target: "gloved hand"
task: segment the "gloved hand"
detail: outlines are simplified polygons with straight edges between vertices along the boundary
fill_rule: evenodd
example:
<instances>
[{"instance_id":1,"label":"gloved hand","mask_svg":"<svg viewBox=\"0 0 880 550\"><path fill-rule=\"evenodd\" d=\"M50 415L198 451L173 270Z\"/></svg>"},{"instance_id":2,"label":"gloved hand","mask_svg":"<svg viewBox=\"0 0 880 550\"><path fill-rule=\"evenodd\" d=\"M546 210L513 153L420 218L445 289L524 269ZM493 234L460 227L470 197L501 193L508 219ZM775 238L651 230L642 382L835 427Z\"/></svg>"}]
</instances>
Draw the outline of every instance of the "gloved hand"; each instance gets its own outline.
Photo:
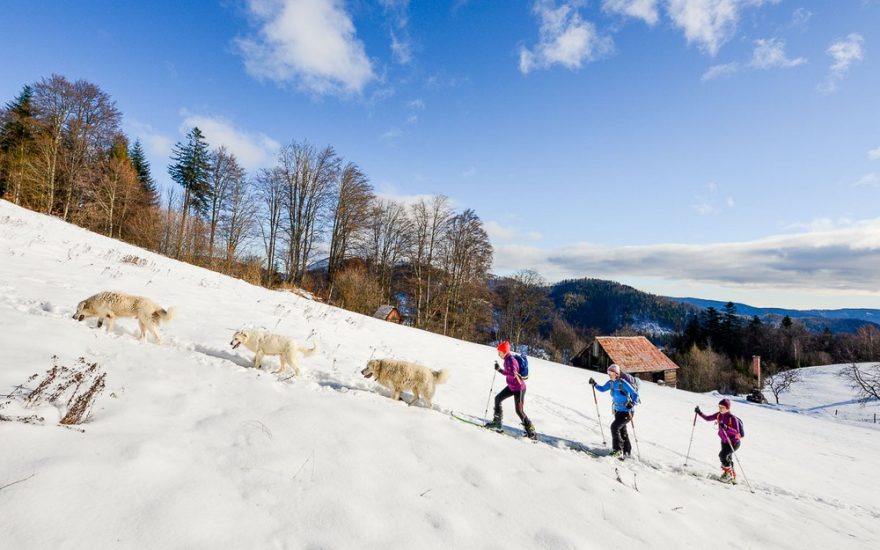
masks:
<instances>
[{"instance_id":1,"label":"gloved hand","mask_svg":"<svg viewBox=\"0 0 880 550\"><path fill-rule=\"evenodd\" d=\"M698 414L702 414L699 406L696 406L694 410L694 412Z\"/></svg>"},{"instance_id":2,"label":"gloved hand","mask_svg":"<svg viewBox=\"0 0 880 550\"><path fill-rule=\"evenodd\" d=\"M498 362L496 360L494 363L494 369L499 372L503 372L502 371L500 367Z\"/></svg>"},{"instance_id":3,"label":"gloved hand","mask_svg":"<svg viewBox=\"0 0 880 550\"><path fill-rule=\"evenodd\" d=\"M634 405L633 402L630 401L626 403L626 407L628 410L632 410Z\"/></svg>"},{"instance_id":4,"label":"gloved hand","mask_svg":"<svg viewBox=\"0 0 880 550\"><path fill-rule=\"evenodd\" d=\"M591 377L588 382L592 386L596 386L596 381Z\"/></svg>"}]
</instances>

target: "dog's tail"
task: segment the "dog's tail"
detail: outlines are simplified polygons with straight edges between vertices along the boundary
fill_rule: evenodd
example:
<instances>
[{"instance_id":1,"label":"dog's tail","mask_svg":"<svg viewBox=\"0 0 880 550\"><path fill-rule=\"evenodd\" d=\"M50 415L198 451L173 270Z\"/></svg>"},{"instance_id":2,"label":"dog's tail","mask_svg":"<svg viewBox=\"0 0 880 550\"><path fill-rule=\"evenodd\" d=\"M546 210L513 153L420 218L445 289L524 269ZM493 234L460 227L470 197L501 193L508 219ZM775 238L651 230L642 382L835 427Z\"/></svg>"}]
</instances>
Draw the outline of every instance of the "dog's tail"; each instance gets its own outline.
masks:
<instances>
[{"instance_id":1,"label":"dog's tail","mask_svg":"<svg viewBox=\"0 0 880 550\"><path fill-rule=\"evenodd\" d=\"M161 321L167 323L173 320L175 315L176 311L174 307L168 307L170 308L157 310L153 313L153 317L156 322Z\"/></svg>"},{"instance_id":2,"label":"dog's tail","mask_svg":"<svg viewBox=\"0 0 880 550\"><path fill-rule=\"evenodd\" d=\"M303 357L309 357L313 355L319 351L319 345L317 341L318 340L315 340L311 349L307 350L302 350L302 353Z\"/></svg>"},{"instance_id":3,"label":"dog's tail","mask_svg":"<svg viewBox=\"0 0 880 550\"><path fill-rule=\"evenodd\" d=\"M445 383L448 379L449 375L447 369L442 369L438 371L432 371L433 376L435 384L440 384Z\"/></svg>"}]
</instances>

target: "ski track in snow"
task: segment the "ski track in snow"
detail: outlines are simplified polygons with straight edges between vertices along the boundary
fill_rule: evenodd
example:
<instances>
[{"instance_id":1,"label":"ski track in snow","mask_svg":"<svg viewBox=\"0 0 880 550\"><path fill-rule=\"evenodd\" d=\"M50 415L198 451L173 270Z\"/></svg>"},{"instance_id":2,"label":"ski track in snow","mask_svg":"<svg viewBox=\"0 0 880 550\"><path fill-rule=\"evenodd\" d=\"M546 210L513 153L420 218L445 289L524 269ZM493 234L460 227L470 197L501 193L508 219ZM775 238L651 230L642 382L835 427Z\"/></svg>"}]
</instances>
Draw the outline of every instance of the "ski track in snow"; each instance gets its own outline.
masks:
<instances>
[{"instance_id":1,"label":"ski track in snow","mask_svg":"<svg viewBox=\"0 0 880 550\"><path fill-rule=\"evenodd\" d=\"M44 426L0 424L5 440L31 447L26 463L0 457L0 506L13 510L12 523L0 524L0 537L25 547L111 541L99 530L79 531L71 519L48 526L30 518L63 479L95 479L98 494L144 494L145 501L107 496L115 518L97 503L124 548L152 540L158 547L202 546L214 540L207 526L227 526L248 536L225 540L245 546L386 547L481 547L588 548L618 544L623 528L632 547L702 547L719 544L712 518L726 509L747 531L725 548L813 548L833 542L839 547L865 547L880 541L876 470L869 455L877 451L876 431L842 426L820 418L781 418L782 428L767 426L778 414L737 402L735 412L747 419L748 438L740 452L755 494L749 494L741 474L739 486L723 485L705 477L717 470L717 439L710 423L701 424L687 469L682 464L690 430L691 401L707 406L718 398L650 387L636 417L642 461L589 456L565 446L575 442L590 452L607 453L582 373L535 360L525 408L549 442L518 441L449 419L454 410L479 417L487 397L493 350L391 325L283 293L267 291L81 231L81 239L56 237L61 222L15 209L0 200L0 230L0 309L9 320L59 334L57 345L49 332L41 356L38 342L26 342L15 375L0 378L10 391L31 373L44 371L53 352L66 359L81 355L107 366L111 381L84 433ZM113 288L137 289L166 307L186 300L188 293L214 292L201 302L189 298L188 305L218 306L221 295L235 303L255 301L253 315L237 326L224 326L225 320L197 319L185 307L182 318L160 328L163 344L138 341L135 321L121 318L110 334L95 328L95 321L73 321L74 304L94 291ZM438 386L433 408L391 402L389 391L358 373L369 357L390 355L454 369L450 384ZM252 354L222 346L235 329L250 324L305 340L316 328L323 347L316 358L302 360L303 377L272 376L278 358L266 358L262 370L252 368ZM832 437L838 427L854 447L818 448L808 441L785 459L760 450L761 441L818 431L812 442ZM153 433L133 404L161 399L163 418L192 421L192 432ZM828 485L785 472L800 465L775 465L774 460L812 459L812 453L831 469L814 474L821 477L849 469ZM89 474L94 468L117 469L126 481L115 489ZM829 486L863 475L865 488L826 494ZM236 409L233 400L239 390L243 398L263 400L260 410ZM607 394L598 401L606 439L611 418ZM211 521L186 524L211 499ZM412 522L401 526L375 508L377 503ZM81 439L98 445L98 455L80 455ZM464 356L486 363L468 370L459 364ZM677 415L674 434L662 434L669 415ZM204 339L203 322L224 333ZM149 385L162 393L129 397ZM427 346L440 361L426 361L420 351ZM165 534L146 534L144 525L161 526ZM515 422L511 403L505 403L506 423ZM291 409L300 401L313 402L313 410ZM131 254L144 260L139 266L121 261ZM334 416L356 425L340 431ZM368 416L352 417L348 410L370 411ZM4 349L16 349L18 341L4 341ZM205 385L186 386L190 379L204 381ZM212 500L210 486L223 498Z\"/></svg>"}]
</instances>

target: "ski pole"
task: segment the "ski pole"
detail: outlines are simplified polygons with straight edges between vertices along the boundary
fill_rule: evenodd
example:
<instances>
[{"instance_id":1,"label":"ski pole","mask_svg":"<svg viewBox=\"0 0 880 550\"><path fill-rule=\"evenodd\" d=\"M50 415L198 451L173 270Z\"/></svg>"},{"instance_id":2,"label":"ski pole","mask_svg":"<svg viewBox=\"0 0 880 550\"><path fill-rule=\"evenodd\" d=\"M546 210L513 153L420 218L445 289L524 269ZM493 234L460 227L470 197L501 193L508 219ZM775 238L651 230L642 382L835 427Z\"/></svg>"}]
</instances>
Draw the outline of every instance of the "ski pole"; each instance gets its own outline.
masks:
<instances>
[{"instance_id":1,"label":"ski pole","mask_svg":"<svg viewBox=\"0 0 880 550\"><path fill-rule=\"evenodd\" d=\"M636 446L638 459L641 460L639 445L634 422L634 416L631 411L629 414L630 423L632 426L633 431L633 435Z\"/></svg>"},{"instance_id":2,"label":"ski pole","mask_svg":"<svg viewBox=\"0 0 880 550\"><path fill-rule=\"evenodd\" d=\"M686 467L689 459L689 456L693 441L697 415L696 411L695 410L694 416L691 437L690 435L690 440L687 453L686 455L686 459L683 467Z\"/></svg>"},{"instance_id":3,"label":"ski pole","mask_svg":"<svg viewBox=\"0 0 880 550\"><path fill-rule=\"evenodd\" d=\"M745 481L751 493L755 493L748 480L743 468L742 467L732 443L727 435L726 430L722 429L722 433L731 449L731 451L738 467L739 467Z\"/></svg>"},{"instance_id":4,"label":"ski pole","mask_svg":"<svg viewBox=\"0 0 880 550\"><path fill-rule=\"evenodd\" d=\"M601 416L600 411L597 400L595 386L591 384L593 393L595 406L596 404L598 422L600 427L600 432L602 433L603 441L603 445L607 446L607 441L604 435L604 430L603 426L601 422Z\"/></svg>"},{"instance_id":5,"label":"ski pole","mask_svg":"<svg viewBox=\"0 0 880 550\"><path fill-rule=\"evenodd\" d=\"M490 385L490 389L484 414L484 419L488 420L488 411L489 405L494 388L494 381L497 375L498 370L494 370L494 372L492 380L492 384Z\"/></svg>"}]
</instances>

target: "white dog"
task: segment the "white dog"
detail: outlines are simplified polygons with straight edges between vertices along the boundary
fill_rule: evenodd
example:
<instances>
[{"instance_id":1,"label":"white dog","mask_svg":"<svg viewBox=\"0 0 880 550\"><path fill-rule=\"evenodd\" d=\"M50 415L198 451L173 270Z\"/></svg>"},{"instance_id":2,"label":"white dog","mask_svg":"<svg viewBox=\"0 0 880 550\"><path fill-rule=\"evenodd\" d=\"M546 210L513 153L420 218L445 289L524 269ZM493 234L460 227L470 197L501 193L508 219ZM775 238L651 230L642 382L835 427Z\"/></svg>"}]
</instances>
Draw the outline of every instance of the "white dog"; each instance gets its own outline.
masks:
<instances>
[{"instance_id":1,"label":"white dog","mask_svg":"<svg viewBox=\"0 0 880 550\"><path fill-rule=\"evenodd\" d=\"M112 330L116 317L134 317L138 319L140 331L140 339L145 339L147 330L153 335L157 343L161 343L161 339L156 331L156 327L161 322L170 322L174 315L174 308L164 309L152 301L144 297L126 294L121 292L105 291L92 296L79 303L73 318L80 321L90 317L98 317L97 327L101 327L106 319L108 333Z\"/></svg>"},{"instance_id":2,"label":"white dog","mask_svg":"<svg viewBox=\"0 0 880 550\"><path fill-rule=\"evenodd\" d=\"M407 404L414 405L422 396L431 408L436 385L446 382L448 378L448 373L445 369L438 371L432 371L427 367L414 363L400 360L388 359L369 360L366 367L360 372L367 379L375 376L376 381L392 391L392 399L399 400L401 391L410 390L414 395L414 399Z\"/></svg>"},{"instance_id":3,"label":"white dog","mask_svg":"<svg viewBox=\"0 0 880 550\"><path fill-rule=\"evenodd\" d=\"M271 356L276 355L280 356L281 367L273 373L282 373L288 365L293 369L294 375L299 376L301 372L298 363L297 354L307 357L314 355L318 350L318 342L314 342L312 349L303 349L293 340L285 336L257 330L239 330L234 335L230 344L236 350L241 344L255 353L254 364L255 368L261 368L262 358L267 355Z\"/></svg>"}]
</instances>

